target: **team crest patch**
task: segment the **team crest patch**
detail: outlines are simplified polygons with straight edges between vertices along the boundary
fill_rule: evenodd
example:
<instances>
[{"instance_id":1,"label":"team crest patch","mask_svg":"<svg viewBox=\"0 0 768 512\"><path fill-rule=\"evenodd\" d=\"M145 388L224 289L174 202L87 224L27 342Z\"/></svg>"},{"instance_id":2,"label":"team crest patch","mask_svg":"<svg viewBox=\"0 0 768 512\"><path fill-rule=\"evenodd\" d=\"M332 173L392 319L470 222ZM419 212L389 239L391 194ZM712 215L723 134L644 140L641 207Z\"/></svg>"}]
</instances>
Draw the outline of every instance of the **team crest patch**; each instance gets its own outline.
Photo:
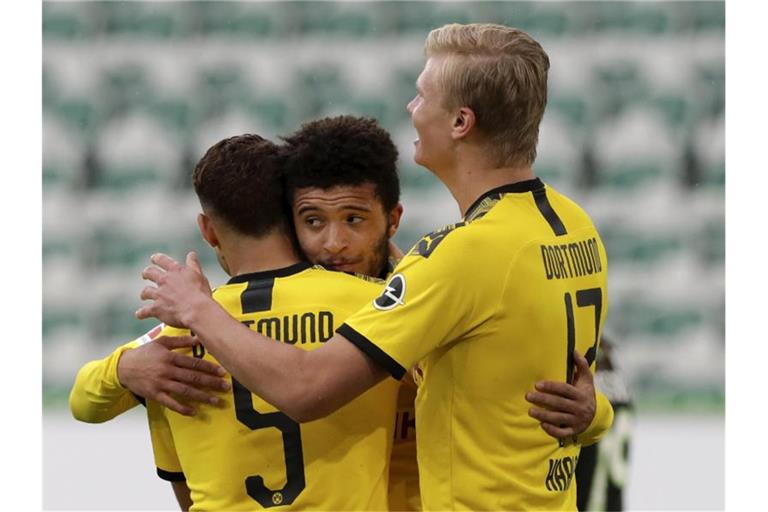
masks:
<instances>
[{"instance_id":1,"label":"team crest patch","mask_svg":"<svg viewBox=\"0 0 768 512\"><path fill-rule=\"evenodd\" d=\"M373 304L375 308L382 311L386 311L392 309L398 305L403 305L406 288L406 282L404 276L398 273L392 276L385 286L383 291L380 296L373 300Z\"/></svg>"},{"instance_id":2,"label":"team crest patch","mask_svg":"<svg viewBox=\"0 0 768 512\"><path fill-rule=\"evenodd\" d=\"M165 324L161 323L146 333L138 339L138 344L143 345L150 342L157 337L165 326Z\"/></svg>"}]
</instances>

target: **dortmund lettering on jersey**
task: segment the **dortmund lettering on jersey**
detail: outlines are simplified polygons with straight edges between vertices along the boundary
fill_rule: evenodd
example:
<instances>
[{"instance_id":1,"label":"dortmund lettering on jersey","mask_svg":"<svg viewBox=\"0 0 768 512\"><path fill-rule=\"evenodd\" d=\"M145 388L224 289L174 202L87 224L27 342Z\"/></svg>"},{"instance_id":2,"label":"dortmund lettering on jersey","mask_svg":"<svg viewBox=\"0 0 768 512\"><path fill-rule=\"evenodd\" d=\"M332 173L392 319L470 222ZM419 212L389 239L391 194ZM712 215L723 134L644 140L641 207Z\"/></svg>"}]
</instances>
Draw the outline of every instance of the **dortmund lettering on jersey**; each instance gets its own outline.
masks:
<instances>
[{"instance_id":1,"label":"dortmund lettering on jersey","mask_svg":"<svg viewBox=\"0 0 768 512\"><path fill-rule=\"evenodd\" d=\"M236 379L232 379L232 392L222 396L223 404L216 406L199 405L197 415L191 418L177 414L152 401L147 404L154 453L159 476L168 480L184 479L189 487L195 510L248 510L270 508L337 510L387 509L388 462L393 440L398 384L392 380L381 383L326 418L301 425L248 391ZM333 333L333 329L362 304L370 301L380 286L351 276L300 263L282 270L237 276L214 291L214 297L226 310L250 328L306 350L312 350L322 345ZM189 353L216 362L201 347ZM179 335L185 331L164 327L162 334Z\"/></svg>"},{"instance_id":2,"label":"dortmund lettering on jersey","mask_svg":"<svg viewBox=\"0 0 768 512\"><path fill-rule=\"evenodd\" d=\"M594 358L607 308L606 280L607 264L603 244L590 218L578 205L536 179L500 187L484 195L470 208L463 221L429 235L416 244L394 271L404 285L401 292L391 278L387 285L398 303L389 309L370 304L350 317L337 330L398 379L417 362L422 374L416 402L416 432L422 500L425 509L576 509L576 492L571 478L580 447L575 441L562 444L545 433L527 413L530 405L523 396L538 380L571 380L573 348Z\"/></svg>"}]
</instances>

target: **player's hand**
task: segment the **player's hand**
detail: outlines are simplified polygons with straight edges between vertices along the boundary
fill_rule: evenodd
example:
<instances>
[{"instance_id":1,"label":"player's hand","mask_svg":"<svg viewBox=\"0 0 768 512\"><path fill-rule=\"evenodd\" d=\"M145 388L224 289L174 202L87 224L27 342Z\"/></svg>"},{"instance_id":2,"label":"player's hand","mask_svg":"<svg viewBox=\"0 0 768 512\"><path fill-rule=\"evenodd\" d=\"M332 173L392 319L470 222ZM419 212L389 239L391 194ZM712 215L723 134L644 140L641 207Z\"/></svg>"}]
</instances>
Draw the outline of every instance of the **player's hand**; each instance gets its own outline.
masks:
<instances>
[{"instance_id":1,"label":"player's hand","mask_svg":"<svg viewBox=\"0 0 768 512\"><path fill-rule=\"evenodd\" d=\"M229 382L222 378L226 373L224 369L214 363L175 352L171 349L195 346L197 338L188 336L182 337L171 337L161 336L152 341L134 349L125 351L119 359L117 369L118 378L122 385L138 396L154 400L183 415L192 416L197 411L177 399L182 399L215 405L221 400L210 391L227 391L230 386Z\"/></svg>"},{"instance_id":2,"label":"player's hand","mask_svg":"<svg viewBox=\"0 0 768 512\"><path fill-rule=\"evenodd\" d=\"M153 255L150 260L156 266L150 266L144 269L141 276L146 280L152 281L156 286L148 286L143 289L140 296L142 300L150 300L154 302L137 310L136 317L140 319L154 317L169 325L176 327L188 327L194 315L195 307L211 301L211 290L207 279L204 275L195 252L189 252L186 258L186 264L180 264L171 257L161 253Z\"/></svg>"},{"instance_id":3,"label":"player's hand","mask_svg":"<svg viewBox=\"0 0 768 512\"><path fill-rule=\"evenodd\" d=\"M576 436L585 431L593 420L596 410L596 402L593 376L587 361L578 351L574 350L575 371L573 384L553 381L543 381L535 383L536 391L526 393L526 400L536 406L529 409L529 415L540 421L543 429L551 436L561 440L569 437Z\"/></svg>"}]
</instances>

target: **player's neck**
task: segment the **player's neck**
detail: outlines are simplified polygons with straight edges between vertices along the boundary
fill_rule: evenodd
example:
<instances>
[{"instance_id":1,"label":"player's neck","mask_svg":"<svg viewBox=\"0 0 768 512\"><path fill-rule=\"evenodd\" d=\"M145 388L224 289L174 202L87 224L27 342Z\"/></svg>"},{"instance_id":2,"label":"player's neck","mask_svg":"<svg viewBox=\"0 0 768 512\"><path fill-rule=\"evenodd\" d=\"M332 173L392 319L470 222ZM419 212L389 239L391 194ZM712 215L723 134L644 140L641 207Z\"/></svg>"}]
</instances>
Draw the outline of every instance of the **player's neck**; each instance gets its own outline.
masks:
<instances>
[{"instance_id":1,"label":"player's neck","mask_svg":"<svg viewBox=\"0 0 768 512\"><path fill-rule=\"evenodd\" d=\"M288 236L281 232L275 232L260 238L241 236L234 236L230 240L222 241L223 255L226 260L228 273L232 276L274 270L290 266L300 261L298 256Z\"/></svg>"},{"instance_id":2,"label":"player's neck","mask_svg":"<svg viewBox=\"0 0 768 512\"><path fill-rule=\"evenodd\" d=\"M493 189L504 185L532 179L535 177L531 166L519 167L505 167L501 168L495 167L485 159L477 158L458 162L454 169L445 176L441 178L455 199L462 215L466 215L468 209L480 196Z\"/></svg>"}]
</instances>

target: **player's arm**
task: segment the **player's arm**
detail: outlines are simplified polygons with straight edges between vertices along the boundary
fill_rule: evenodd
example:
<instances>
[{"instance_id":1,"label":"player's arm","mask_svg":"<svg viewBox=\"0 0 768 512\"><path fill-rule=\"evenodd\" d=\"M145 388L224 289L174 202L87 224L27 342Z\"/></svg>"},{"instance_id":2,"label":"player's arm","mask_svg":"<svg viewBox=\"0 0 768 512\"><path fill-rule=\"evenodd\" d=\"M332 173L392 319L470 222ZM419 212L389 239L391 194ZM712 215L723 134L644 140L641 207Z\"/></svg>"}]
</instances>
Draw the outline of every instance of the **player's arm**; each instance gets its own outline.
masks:
<instances>
[{"instance_id":1,"label":"player's arm","mask_svg":"<svg viewBox=\"0 0 768 512\"><path fill-rule=\"evenodd\" d=\"M580 443L585 446L597 442L609 429L613 420L613 408L605 395L595 390L593 376L587 361L578 351L574 351L574 360L576 365L573 384L554 381L543 381L536 383L536 391L526 392L526 400L536 406L529 409L529 415L540 421L543 429L552 436L559 439L577 436Z\"/></svg>"},{"instance_id":2,"label":"player's arm","mask_svg":"<svg viewBox=\"0 0 768 512\"><path fill-rule=\"evenodd\" d=\"M188 256L186 265L181 265L166 255L154 255L151 261L158 266L145 269L143 276L161 287L147 287L142 292L142 299L152 299L154 303L137 311L138 318L157 317L167 324L189 327L204 344L207 350L245 387L276 407L296 421L303 422L310 421L330 414L385 378L389 374L370 358L338 333L317 350L305 351L288 344L278 343L251 330L233 318L211 298L210 288L194 255Z\"/></svg>"},{"instance_id":3,"label":"player's arm","mask_svg":"<svg viewBox=\"0 0 768 512\"><path fill-rule=\"evenodd\" d=\"M192 337L162 336L122 354L117 366L117 376L121 384L137 396L156 401L180 414L190 416L195 414L194 408L178 399L216 405L220 399L211 392L229 390L229 382L222 378L226 373L224 369L211 362L177 353L173 349L194 346L197 342Z\"/></svg>"},{"instance_id":4,"label":"player's arm","mask_svg":"<svg viewBox=\"0 0 768 512\"><path fill-rule=\"evenodd\" d=\"M175 481L171 483L172 487L178 503L179 503L180 509L185 512L189 510L193 503L191 499L191 493L186 481Z\"/></svg>"},{"instance_id":5,"label":"player's arm","mask_svg":"<svg viewBox=\"0 0 768 512\"><path fill-rule=\"evenodd\" d=\"M99 423L107 421L138 405L139 401L121 384L117 376L117 368L118 362L124 352L129 351L136 345L135 341L119 347L104 359L92 361L86 364L79 370L69 397L70 409L75 419L89 423Z\"/></svg>"},{"instance_id":6,"label":"player's arm","mask_svg":"<svg viewBox=\"0 0 768 512\"><path fill-rule=\"evenodd\" d=\"M190 415L194 414L193 408L176 400L173 395L197 401L215 404L219 399L205 391L210 390L226 390L230 384L220 377L225 373L223 369L212 363L174 353L170 349L182 346L174 338L166 338L164 342L151 342L141 345L136 341L121 346L104 359L89 362L79 370L69 397L70 410L76 419L90 423L101 423L112 419L139 404L139 397L154 399L181 414Z\"/></svg>"}]
</instances>

